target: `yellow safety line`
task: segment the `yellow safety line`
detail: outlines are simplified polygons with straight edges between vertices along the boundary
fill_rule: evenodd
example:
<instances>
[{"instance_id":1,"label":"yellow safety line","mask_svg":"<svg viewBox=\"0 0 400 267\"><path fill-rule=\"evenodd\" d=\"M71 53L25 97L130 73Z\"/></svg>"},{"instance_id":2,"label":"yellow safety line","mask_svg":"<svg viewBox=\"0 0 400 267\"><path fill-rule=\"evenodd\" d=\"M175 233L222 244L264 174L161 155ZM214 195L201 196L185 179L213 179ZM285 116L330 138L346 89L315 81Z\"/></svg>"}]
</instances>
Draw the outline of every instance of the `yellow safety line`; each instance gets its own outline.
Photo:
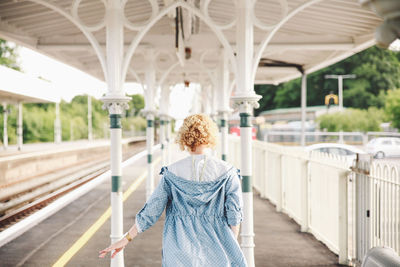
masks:
<instances>
[{"instance_id":1,"label":"yellow safety line","mask_svg":"<svg viewBox=\"0 0 400 267\"><path fill-rule=\"evenodd\" d=\"M86 244L99 229L109 218L111 215L111 205L108 208L86 232L66 251L53 265L53 267L65 266L76 253ZM139 186L144 180L147 175L147 171L145 171L139 178L134 181L128 189L124 192L123 197L123 201L125 201ZM162 158L158 157L153 164L157 164Z\"/></svg>"}]
</instances>

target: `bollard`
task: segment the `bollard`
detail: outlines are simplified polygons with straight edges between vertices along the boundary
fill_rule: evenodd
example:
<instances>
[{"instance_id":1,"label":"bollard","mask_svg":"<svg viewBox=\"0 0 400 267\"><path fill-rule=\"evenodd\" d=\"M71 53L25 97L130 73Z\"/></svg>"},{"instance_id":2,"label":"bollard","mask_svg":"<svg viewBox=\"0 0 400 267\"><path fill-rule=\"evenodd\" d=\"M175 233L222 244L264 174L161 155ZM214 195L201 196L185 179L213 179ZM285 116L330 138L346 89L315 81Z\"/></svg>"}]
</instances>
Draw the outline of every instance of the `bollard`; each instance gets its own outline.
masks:
<instances>
[{"instance_id":1,"label":"bollard","mask_svg":"<svg viewBox=\"0 0 400 267\"><path fill-rule=\"evenodd\" d=\"M392 267L400 266L400 257L392 248L386 247L375 247L370 249L364 257L361 267L379 267L383 266Z\"/></svg>"}]
</instances>

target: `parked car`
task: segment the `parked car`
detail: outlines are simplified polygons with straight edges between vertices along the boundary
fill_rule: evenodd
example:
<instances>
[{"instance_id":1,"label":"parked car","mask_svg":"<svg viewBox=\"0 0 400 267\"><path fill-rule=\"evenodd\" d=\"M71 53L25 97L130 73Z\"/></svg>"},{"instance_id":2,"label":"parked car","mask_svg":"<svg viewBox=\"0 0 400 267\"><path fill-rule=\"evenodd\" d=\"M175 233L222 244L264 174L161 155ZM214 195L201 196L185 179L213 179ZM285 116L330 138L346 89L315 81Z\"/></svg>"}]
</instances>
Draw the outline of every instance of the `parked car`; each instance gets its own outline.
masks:
<instances>
[{"instance_id":1,"label":"parked car","mask_svg":"<svg viewBox=\"0 0 400 267\"><path fill-rule=\"evenodd\" d=\"M234 126L230 128L230 132L229 133L236 136L240 136L240 127L236 126ZM252 127L252 139L255 140L256 140L256 128L254 127Z\"/></svg>"},{"instance_id":2,"label":"parked car","mask_svg":"<svg viewBox=\"0 0 400 267\"><path fill-rule=\"evenodd\" d=\"M375 138L371 140L367 143L366 148L367 153L373 155L375 159L376 158L382 159L383 158L387 157L400 156L400 138L385 137L381 137L379 138Z\"/></svg>"},{"instance_id":3,"label":"parked car","mask_svg":"<svg viewBox=\"0 0 400 267\"><path fill-rule=\"evenodd\" d=\"M350 145L334 143L321 143L317 144L314 144L306 147L305 150L308 151L315 151L333 154L339 155L345 157L347 162L348 162L348 166L351 166L356 158L356 154L365 154L366 152L356 147Z\"/></svg>"}]
</instances>

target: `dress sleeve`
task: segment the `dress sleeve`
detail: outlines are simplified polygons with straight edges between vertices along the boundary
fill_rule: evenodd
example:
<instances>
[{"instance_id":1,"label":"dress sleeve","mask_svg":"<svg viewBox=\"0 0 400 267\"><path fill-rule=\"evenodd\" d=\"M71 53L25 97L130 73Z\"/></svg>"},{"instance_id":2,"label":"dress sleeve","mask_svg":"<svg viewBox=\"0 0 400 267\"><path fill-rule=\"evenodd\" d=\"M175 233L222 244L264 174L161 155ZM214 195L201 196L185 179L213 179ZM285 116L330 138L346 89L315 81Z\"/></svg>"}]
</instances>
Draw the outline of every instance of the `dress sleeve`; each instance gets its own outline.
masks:
<instances>
[{"instance_id":1,"label":"dress sleeve","mask_svg":"<svg viewBox=\"0 0 400 267\"><path fill-rule=\"evenodd\" d=\"M169 187L166 181L165 175L163 175L158 185L150 197L141 210L137 213L135 222L138 233L140 233L146 230L152 226L159 218L163 212L167 204L168 200L170 196L170 192ZM164 174L165 166L161 170L160 174Z\"/></svg>"},{"instance_id":2,"label":"dress sleeve","mask_svg":"<svg viewBox=\"0 0 400 267\"><path fill-rule=\"evenodd\" d=\"M225 200L225 217L226 215L228 225L237 225L241 223L243 219L243 210L242 212L243 204L241 186L241 177L238 168L236 174L232 175L229 179L227 183L226 193Z\"/></svg>"}]
</instances>

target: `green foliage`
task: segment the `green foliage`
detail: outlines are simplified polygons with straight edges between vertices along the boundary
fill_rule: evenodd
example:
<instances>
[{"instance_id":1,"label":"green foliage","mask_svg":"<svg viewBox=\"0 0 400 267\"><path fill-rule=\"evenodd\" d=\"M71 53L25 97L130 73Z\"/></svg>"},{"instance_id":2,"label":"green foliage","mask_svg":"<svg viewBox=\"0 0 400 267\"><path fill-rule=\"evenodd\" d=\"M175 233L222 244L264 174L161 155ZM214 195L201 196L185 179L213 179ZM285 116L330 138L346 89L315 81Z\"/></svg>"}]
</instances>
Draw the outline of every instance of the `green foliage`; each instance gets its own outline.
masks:
<instances>
[{"instance_id":1,"label":"green foliage","mask_svg":"<svg viewBox=\"0 0 400 267\"><path fill-rule=\"evenodd\" d=\"M60 115L62 127L62 140L74 140L83 139L87 138L88 134L88 112L87 105L88 95L78 95L73 98L70 103L63 101L60 104ZM92 97L92 120L93 138L104 138L104 130L105 124L108 129L108 111L102 109L103 102Z\"/></svg>"},{"instance_id":2,"label":"green foliage","mask_svg":"<svg viewBox=\"0 0 400 267\"><path fill-rule=\"evenodd\" d=\"M145 104L143 95L137 94L129 96L132 98L129 103L129 108L130 109L126 110L126 117L130 117L137 116L139 115L141 110L144 108Z\"/></svg>"},{"instance_id":3,"label":"green foliage","mask_svg":"<svg viewBox=\"0 0 400 267\"><path fill-rule=\"evenodd\" d=\"M18 62L18 48L19 47L10 45L11 44L6 41L0 38L0 65L3 65L16 70L20 70L20 69Z\"/></svg>"},{"instance_id":4,"label":"green foliage","mask_svg":"<svg viewBox=\"0 0 400 267\"><path fill-rule=\"evenodd\" d=\"M43 108L36 104L24 104L23 107L23 139L25 143L38 142L50 142L54 140L54 131L55 109L54 104L46 104L48 108Z\"/></svg>"},{"instance_id":5,"label":"green foliage","mask_svg":"<svg viewBox=\"0 0 400 267\"><path fill-rule=\"evenodd\" d=\"M142 132L146 130L147 123L145 118L137 116L138 117L128 117L121 119L122 127L125 130L130 130L138 132Z\"/></svg>"},{"instance_id":6,"label":"green foliage","mask_svg":"<svg viewBox=\"0 0 400 267\"><path fill-rule=\"evenodd\" d=\"M384 109L386 117L392 122L392 126L398 129L400 129L400 89L395 89L397 90L388 90Z\"/></svg>"},{"instance_id":7,"label":"green foliage","mask_svg":"<svg viewBox=\"0 0 400 267\"><path fill-rule=\"evenodd\" d=\"M329 132L334 132L343 131L347 132L358 131L362 132L373 131L380 131L380 125L384 119L384 115L383 111L374 107L372 107L367 110L355 109L347 109L342 112L328 113L318 117L317 122L319 122L320 128L322 130L326 130Z\"/></svg>"},{"instance_id":8,"label":"green foliage","mask_svg":"<svg viewBox=\"0 0 400 267\"><path fill-rule=\"evenodd\" d=\"M42 142L54 142L55 107L55 103L42 103L28 104L23 104L23 139L24 143ZM80 95L75 97L68 103L61 100L60 107L60 116L62 132L62 140L65 141L71 140L86 139L88 134L88 124L87 95ZM92 126L94 138L105 138L109 131L109 122L108 111L102 109L103 101L92 98ZM123 130L131 130L135 132L141 132L145 131L146 125L146 120L142 117L137 116L133 117L122 118ZM16 133L17 107L13 105L6 106L10 111L8 118L8 130L9 144L15 144L17 141ZM2 138L3 132L3 109L0 105L0 135ZM135 99L140 99L140 96L135 96ZM140 103L135 106L140 108Z\"/></svg>"},{"instance_id":9,"label":"green foliage","mask_svg":"<svg viewBox=\"0 0 400 267\"><path fill-rule=\"evenodd\" d=\"M343 97L344 106L365 109L372 106L383 108L385 101L385 92L390 89L400 88L400 54L392 51L380 49L374 46L333 65L308 75L307 80L307 106L323 105L325 96L331 91L338 95L338 83L336 79L325 79L325 75L330 74L357 74L356 79L345 79L343 85ZM264 97L259 101L260 107L255 112L256 115L265 110L290 107L300 107L301 80L300 78L276 86L272 85L256 85L255 88L256 93Z\"/></svg>"}]
</instances>

